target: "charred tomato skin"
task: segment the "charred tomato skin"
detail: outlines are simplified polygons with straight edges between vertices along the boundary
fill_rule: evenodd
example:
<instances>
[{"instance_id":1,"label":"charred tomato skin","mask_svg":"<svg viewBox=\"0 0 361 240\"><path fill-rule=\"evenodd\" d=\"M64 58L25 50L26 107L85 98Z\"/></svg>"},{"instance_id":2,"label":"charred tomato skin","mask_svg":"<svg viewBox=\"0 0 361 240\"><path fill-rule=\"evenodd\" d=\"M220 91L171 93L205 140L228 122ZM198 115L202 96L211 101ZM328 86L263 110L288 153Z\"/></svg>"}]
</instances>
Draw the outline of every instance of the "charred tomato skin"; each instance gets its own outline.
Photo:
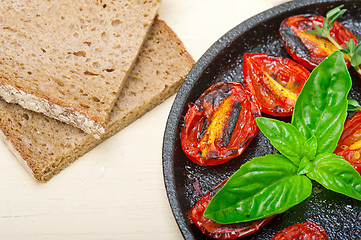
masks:
<instances>
[{"instance_id":1,"label":"charred tomato skin","mask_svg":"<svg viewBox=\"0 0 361 240\"><path fill-rule=\"evenodd\" d=\"M334 152L335 154L340 156L346 160L361 174L361 110L353 114L346 120L343 131L337 146Z\"/></svg>"},{"instance_id":2,"label":"charred tomato skin","mask_svg":"<svg viewBox=\"0 0 361 240\"><path fill-rule=\"evenodd\" d=\"M333 45L330 41L325 38L309 34L304 31L315 30L314 26L322 27L324 17L317 15L297 15L286 18L281 24L279 32L284 45L287 51L294 60L310 70L314 69L321 62L329 55L333 52L337 50L337 47ZM357 42L356 37L339 22L335 21L333 26L330 30L331 37L341 46L346 46L346 42L352 39ZM351 63L345 59L349 68Z\"/></svg>"},{"instance_id":3,"label":"charred tomato skin","mask_svg":"<svg viewBox=\"0 0 361 240\"><path fill-rule=\"evenodd\" d=\"M271 239L272 240L328 240L328 237L326 231L320 226L312 222L308 221L305 222L293 225L282 230Z\"/></svg>"},{"instance_id":4,"label":"charred tomato skin","mask_svg":"<svg viewBox=\"0 0 361 240\"><path fill-rule=\"evenodd\" d=\"M242 223L226 224L221 224L217 223L210 219L204 217L203 214L206 208L213 197L225 183L229 179L227 179L207 193L201 198L191 210L189 214L192 223L204 234L209 237L216 239L235 239L253 234L255 232L270 221L274 216L263 219L247 222Z\"/></svg>"},{"instance_id":5,"label":"charred tomato skin","mask_svg":"<svg viewBox=\"0 0 361 240\"><path fill-rule=\"evenodd\" d=\"M265 54L253 54L247 53L244 55L243 70L244 85L253 95L260 108L261 112L274 116L290 116L292 115L295 102L303 86L307 80L310 74L308 70L301 65L287 58L279 57L275 57Z\"/></svg>"},{"instance_id":6,"label":"charred tomato skin","mask_svg":"<svg viewBox=\"0 0 361 240\"><path fill-rule=\"evenodd\" d=\"M261 115L259 109L252 96L240 83L234 82L218 82L207 89L195 102L190 104L184 119L184 123L181 133L181 145L184 152L190 160L199 165L218 165L226 162L242 153L252 139L258 134L259 130L254 119Z\"/></svg>"}]
</instances>

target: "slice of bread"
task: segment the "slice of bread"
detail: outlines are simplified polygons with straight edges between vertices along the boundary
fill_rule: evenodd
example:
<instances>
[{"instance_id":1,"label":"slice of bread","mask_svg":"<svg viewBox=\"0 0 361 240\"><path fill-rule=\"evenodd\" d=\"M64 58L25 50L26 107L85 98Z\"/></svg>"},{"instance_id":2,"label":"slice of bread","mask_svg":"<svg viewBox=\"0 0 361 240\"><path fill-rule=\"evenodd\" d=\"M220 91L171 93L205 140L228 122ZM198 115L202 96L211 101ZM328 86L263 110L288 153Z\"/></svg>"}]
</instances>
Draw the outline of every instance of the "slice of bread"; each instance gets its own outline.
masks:
<instances>
[{"instance_id":1,"label":"slice of bread","mask_svg":"<svg viewBox=\"0 0 361 240\"><path fill-rule=\"evenodd\" d=\"M130 71L156 15L160 0L119 0L115 1L105 0L57 0L53 1L35 0L30 1L26 0L14 1L14 0L1 1L0 54L0 96L8 102L17 103L25 108L42 113L46 115L77 127L88 133L99 134L103 133L107 118L118 96L125 79Z\"/></svg>"},{"instance_id":2,"label":"slice of bread","mask_svg":"<svg viewBox=\"0 0 361 240\"><path fill-rule=\"evenodd\" d=\"M38 113L26 110L15 104L10 104L0 100L0 134L10 148L37 180L45 182L67 166L78 157L84 154L101 142L119 131L174 93L178 88L193 65L194 61L172 30L162 20L156 20L141 51L134 68L129 76L113 109L107 122L106 132L99 140L79 129L50 118Z\"/></svg>"}]
</instances>

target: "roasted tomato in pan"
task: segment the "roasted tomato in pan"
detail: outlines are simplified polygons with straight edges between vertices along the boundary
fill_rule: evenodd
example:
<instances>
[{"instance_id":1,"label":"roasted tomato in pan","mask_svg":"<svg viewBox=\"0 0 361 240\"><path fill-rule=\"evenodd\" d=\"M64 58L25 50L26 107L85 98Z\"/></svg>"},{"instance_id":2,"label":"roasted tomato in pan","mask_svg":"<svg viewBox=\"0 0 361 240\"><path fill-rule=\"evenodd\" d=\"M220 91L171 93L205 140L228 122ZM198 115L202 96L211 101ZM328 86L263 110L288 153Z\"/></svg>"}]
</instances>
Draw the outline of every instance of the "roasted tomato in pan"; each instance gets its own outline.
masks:
<instances>
[{"instance_id":1,"label":"roasted tomato in pan","mask_svg":"<svg viewBox=\"0 0 361 240\"><path fill-rule=\"evenodd\" d=\"M320 226L312 222L306 221L307 222L297 224L286 228L274 236L271 240L328 240L328 237L324 229Z\"/></svg>"},{"instance_id":2,"label":"roasted tomato in pan","mask_svg":"<svg viewBox=\"0 0 361 240\"><path fill-rule=\"evenodd\" d=\"M285 47L287 51L293 59L309 69L313 69L329 55L333 52L338 48L327 39L322 37L314 35L304 32L310 30L315 30L314 26L322 27L324 17L316 15L308 16L299 15L287 18L281 23L279 31ZM333 26L330 30L330 34L339 45L346 46L346 42L352 38L356 44L357 40L356 37L350 32L339 22L335 21ZM345 59L349 67L350 63Z\"/></svg>"},{"instance_id":3,"label":"roasted tomato in pan","mask_svg":"<svg viewBox=\"0 0 361 240\"><path fill-rule=\"evenodd\" d=\"M240 83L232 82L220 82L208 88L194 103L190 104L184 120L184 124L181 134L181 142L182 148L187 157L195 163L201 165L219 165L241 154L247 146L252 138L256 136L259 130L254 119L260 115L260 111L252 96Z\"/></svg>"},{"instance_id":4,"label":"roasted tomato in pan","mask_svg":"<svg viewBox=\"0 0 361 240\"><path fill-rule=\"evenodd\" d=\"M307 80L310 74L309 71L299 64L289 59L280 57L275 57L264 54L244 54L243 71L244 83L254 96L256 101L259 105L261 112L269 114L273 116L290 116L292 115L295 102L303 86Z\"/></svg>"},{"instance_id":5,"label":"roasted tomato in pan","mask_svg":"<svg viewBox=\"0 0 361 240\"><path fill-rule=\"evenodd\" d=\"M189 214L191 219L192 223L196 225L199 230L204 234L212 238L219 239L235 239L241 237L247 236L255 232L271 220L274 216L263 219L247 222L231 224L220 224L213 221L204 217L203 214L206 208L213 197L225 183L228 180L224 181L201 198L192 209Z\"/></svg>"},{"instance_id":6,"label":"roasted tomato in pan","mask_svg":"<svg viewBox=\"0 0 361 240\"><path fill-rule=\"evenodd\" d=\"M342 157L349 162L350 162L353 167L361 174L361 110L355 113L345 121L344 129L334 153Z\"/></svg>"}]
</instances>

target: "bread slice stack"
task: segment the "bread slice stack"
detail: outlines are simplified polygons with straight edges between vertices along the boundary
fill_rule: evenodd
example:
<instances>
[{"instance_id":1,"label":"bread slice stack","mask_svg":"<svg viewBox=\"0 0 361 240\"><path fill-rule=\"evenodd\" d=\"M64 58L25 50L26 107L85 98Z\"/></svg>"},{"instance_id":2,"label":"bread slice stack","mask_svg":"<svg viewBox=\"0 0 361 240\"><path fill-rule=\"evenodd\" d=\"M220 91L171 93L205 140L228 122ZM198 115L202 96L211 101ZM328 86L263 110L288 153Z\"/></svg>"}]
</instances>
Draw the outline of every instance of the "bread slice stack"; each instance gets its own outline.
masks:
<instances>
[{"instance_id":1,"label":"bread slice stack","mask_svg":"<svg viewBox=\"0 0 361 240\"><path fill-rule=\"evenodd\" d=\"M0 30L0 96L8 102L17 103L23 107L46 115L77 127L88 133L100 135L104 132L105 123L126 78L132 67L159 7L160 0L119 0L115 1L99 0L57 0L53 1L35 0L7 0L1 1Z\"/></svg>"},{"instance_id":2,"label":"bread slice stack","mask_svg":"<svg viewBox=\"0 0 361 240\"><path fill-rule=\"evenodd\" d=\"M19 105L0 100L0 136L16 156L36 179L42 182L46 182L76 159L103 141L116 133L151 109L176 91L195 62L187 52L175 33L167 26L166 23L156 18L144 42L133 69L126 75L126 70L103 71L105 66L107 69L113 69L115 65L111 65L120 59L121 62L126 61L120 55L113 55L113 60L108 63L101 62L102 59L98 58L97 61L103 70L96 72L95 69L89 70L100 75L85 75L88 76L87 80L81 83L81 88L77 88L76 93L82 90L88 93L91 98L96 97L92 94L95 93L100 80L95 80L93 77L105 76L108 73L115 76L115 80L118 73L118 83L122 86L120 94L111 94L118 87L114 82L106 86L100 86L102 93L96 96L100 101L93 105L93 102L87 102L89 106L89 116L98 114L94 112L99 111L104 123L104 133L97 138L80 129L81 126L74 124L75 126L54 119L43 114L25 109ZM45 84L46 72L37 72L32 67L30 71L27 64L22 65L26 70L17 77L25 77L27 71L34 72L30 76L42 76L45 78L38 82L34 88L27 92L35 95L38 94L37 87L47 91L50 96L53 90ZM61 78L64 85L60 84L57 93L69 88L68 94L75 94L70 89L75 88L71 86L71 81ZM38 69L45 71L45 69L50 76L51 69L45 65L48 63L47 61L34 60L40 67ZM75 66L77 58L88 58L92 53L85 52L86 57L69 54L72 62ZM70 100L76 102L79 106L83 104L83 98L75 98L75 96ZM113 104L110 101L105 105L107 98L117 96ZM1 65L3 71L10 68L3 62ZM24 56L24 60L32 61L28 55ZM52 50L53 55L48 55L55 59L55 48ZM87 61L78 64L81 73L83 70L81 65ZM59 71L67 72L66 65ZM16 70L6 76L15 76ZM55 72L53 78L58 78L58 72ZM109 5L103 1L102 7ZM14 65L18 71L22 67ZM105 117L108 109L111 109L107 117ZM93 38L88 39L93 45ZM123 40L118 41L119 44L123 44ZM70 79L78 74L71 75ZM137 2L132 0L127 3ZM93 60L89 66L95 62ZM90 95L90 91L95 91ZM144 1L144 2L152 2L152 1ZM123 80L124 76L128 76ZM61 99L59 96L56 99Z\"/></svg>"}]
</instances>

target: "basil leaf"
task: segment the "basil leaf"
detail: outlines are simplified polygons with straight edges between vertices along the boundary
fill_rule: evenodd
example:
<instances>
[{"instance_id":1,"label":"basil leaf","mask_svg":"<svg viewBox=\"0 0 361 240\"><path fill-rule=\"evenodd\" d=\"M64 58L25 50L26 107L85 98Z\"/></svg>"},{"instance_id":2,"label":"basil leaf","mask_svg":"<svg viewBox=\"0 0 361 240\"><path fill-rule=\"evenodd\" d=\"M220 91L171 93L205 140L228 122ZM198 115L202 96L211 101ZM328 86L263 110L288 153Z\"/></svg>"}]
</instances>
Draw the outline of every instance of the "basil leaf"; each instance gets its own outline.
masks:
<instances>
[{"instance_id":1,"label":"basil leaf","mask_svg":"<svg viewBox=\"0 0 361 240\"><path fill-rule=\"evenodd\" d=\"M296 101L294 111L292 118L292 124L302 132L307 139L313 135L316 137L318 145L317 153L329 152L333 152L341 135L347 114L346 110L347 106L347 96L352 84L350 76L342 54L339 50L329 56L314 69L309 77Z\"/></svg>"},{"instance_id":2,"label":"basil leaf","mask_svg":"<svg viewBox=\"0 0 361 240\"><path fill-rule=\"evenodd\" d=\"M314 159L316 155L317 151L317 140L315 136L310 137L305 143L303 147L303 154L301 154L309 159Z\"/></svg>"},{"instance_id":3,"label":"basil leaf","mask_svg":"<svg viewBox=\"0 0 361 240\"><path fill-rule=\"evenodd\" d=\"M204 216L216 222L224 224L250 221L267 217L284 212L291 207L301 202L311 194L312 188L312 183L306 176L297 174L297 167L289 160L285 157L280 155L267 155L262 157L258 157L242 165L240 169L235 173L231 177L227 182L212 199L204 212Z\"/></svg>"},{"instance_id":4,"label":"basil leaf","mask_svg":"<svg viewBox=\"0 0 361 240\"><path fill-rule=\"evenodd\" d=\"M312 162L313 168L307 175L308 177L318 182L326 188L331 190L348 196L356 199L361 201L361 177L359 173L354 169L350 163L338 156L332 153L326 153L318 155Z\"/></svg>"},{"instance_id":5,"label":"basil leaf","mask_svg":"<svg viewBox=\"0 0 361 240\"><path fill-rule=\"evenodd\" d=\"M292 161L296 165L298 166L302 155L302 149L304 144L306 140L302 134L296 127L291 124L287 123L274 119L266 118L262 117L258 117L256 120L257 125L262 132L271 142L274 147L282 154Z\"/></svg>"},{"instance_id":6,"label":"basil leaf","mask_svg":"<svg viewBox=\"0 0 361 240\"><path fill-rule=\"evenodd\" d=\"M307 157L303 157L301 161L298 169L298 173L299 175L306 174L313 170L313 166L311 162Z\"/></svg>"}]
</instances>

